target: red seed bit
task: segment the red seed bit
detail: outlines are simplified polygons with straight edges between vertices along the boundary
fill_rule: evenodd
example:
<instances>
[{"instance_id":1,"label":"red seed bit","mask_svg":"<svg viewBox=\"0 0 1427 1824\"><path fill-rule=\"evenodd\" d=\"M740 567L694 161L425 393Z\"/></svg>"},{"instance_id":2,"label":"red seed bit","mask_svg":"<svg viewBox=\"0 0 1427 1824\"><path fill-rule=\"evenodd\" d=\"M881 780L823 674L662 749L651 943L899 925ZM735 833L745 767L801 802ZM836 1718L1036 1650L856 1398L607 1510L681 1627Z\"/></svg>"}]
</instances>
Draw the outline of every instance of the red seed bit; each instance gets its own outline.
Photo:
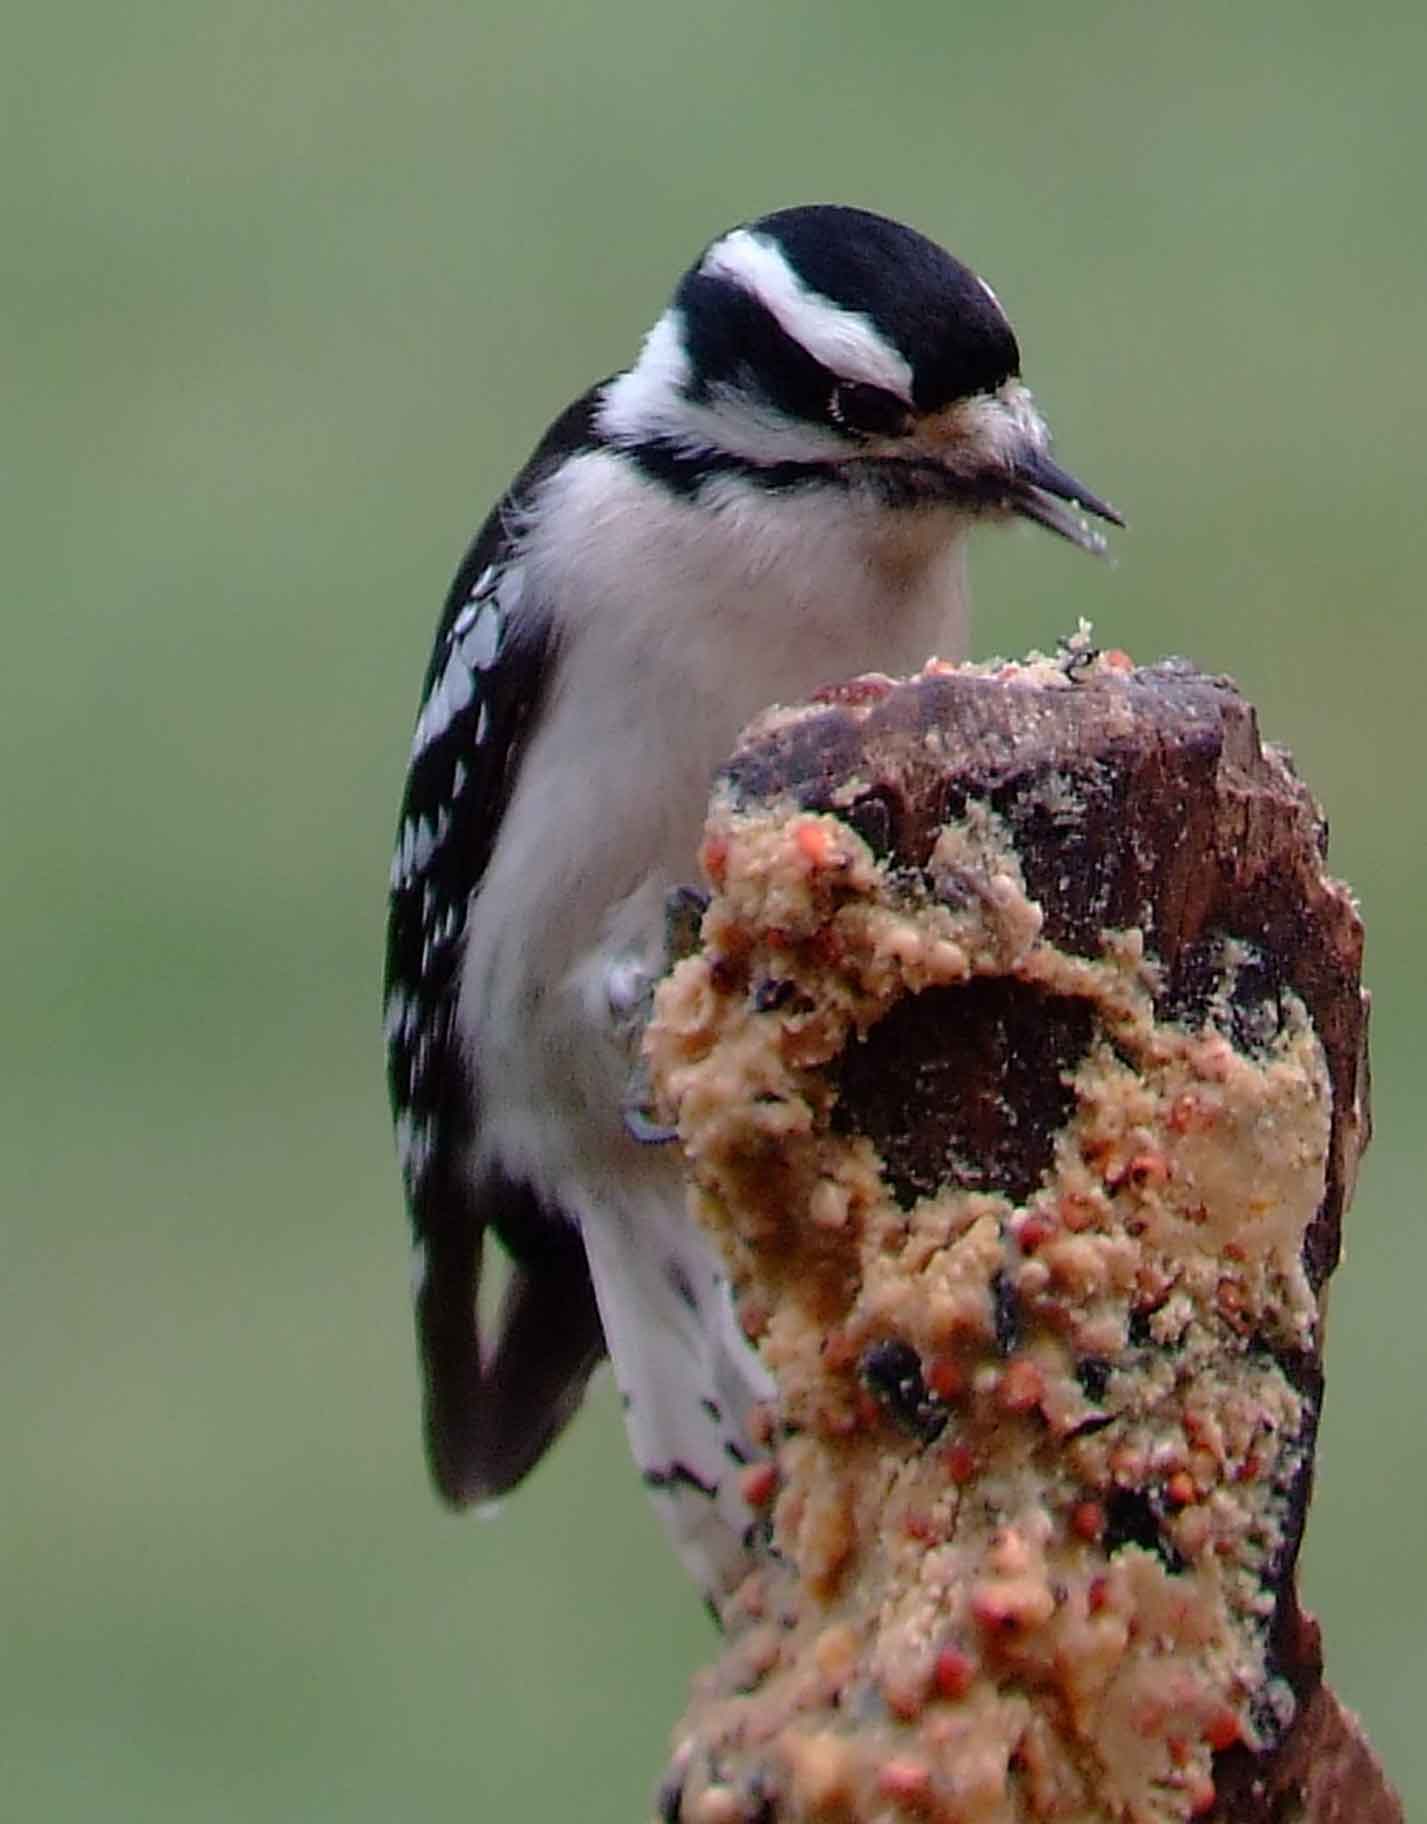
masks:
<instances>
[{"instance_id":1,"label":"red seed bit","mask_svg":"<svg viewBox=\"0 0 1427 1824\"><path fill-rule=\"evenodd\" d=\"M1239 1742L1242 1737L1242 1728L1239 1717L1228 1705L1222 1705L1215 1709L1205 1721L1202 1731L1203 1738L1214 1752L1222 1752Z\"/></svg>"},{"instance_id":2,"label":"red seed bit","mask_svg":"<svg viewBox=\"0 0 1427 1824\"><path fill-rule=\"evenodd\" d=\"M1125 1159L1113 1153L1100 1165L1101 1174L1107 1186L1114 1192L1129 1183L1142 1190L1158 1188L1166 1182L1170 1175L1170 1163L1164 1154L1155 1149L1142 1148Z\"/></svg>"},{"instance_id":3,"label":"red seed bit","mask_svg":"<svg viewBox=\"0 0 1427 1824\"><path fill-rule=\"evenodd\" d=\"M1072 1233L1083 1232L1094 1224L1097 1214L1097 1206L1093 1200L1081 1193L1072 1192L1064 1195L1059 1201L1057 1213L1061 1224Z\"/></svg>"},{"instance_id":4,"label":"red seed bit","mask_svg":"<svg viewBox=\"0 0 1427 1824\"><path fill-rule=\"evenodd\" d=\"M906 1514L902 1522L902 1530L905 1536L920 1543L932 1543L939 1537L939 1530L930 1516L921 1510L912 1509Z\"/></svg>"},{"instance_id":5,"label":"red seed bit","mask_svg":"<svg viewBox=\"0 0 1427 1824\"><path fill-rule=\"evenodd\" d=\"M794 834L794 843L801 857L812 870L819 870L842 864L844 858L826 826L820 822L808 821L799 825Z\"/></svg>"},{"instance_id":6,"label":"red seed bit","mask_svg":"<svg viewBox=\"0 0 1427 1824\"><path fill-rule=\"evenodd\" d=\"M1027 1357L1018 1357L1009 1362L1002 1375L997 1392L998 1403L1006 1412L1019 1414L1031 1412L1039 1405L1044 1393L1044 1378L1038 1365Z\"/></svg>"},{"instance_id":7,"label":"red seed bit","mask_svg":"<svg viewBox=\"0 0 1427 1824\"><path fill-rule=\"evenodd\" d=\"M954 1702L966 1696L975 1678L975 1663L969 1654L954 1646L947 1646L940 1650L934 1662L933 1681L937 1694Z\"/></svg>"},{"instance_id":8,"label":"red seed bit","mask_svg":"<svg viewBox=\"0 0 1427 1824\"><path fill-rule=\"evenodd\" d=\"M1022 1254L1031 1255L1054 1234L1054 1223L1047 1213L1036 1211L1028 1214L1020 1224L1016 1232L1016 1238Z\"/></svg>"},{"instance_id":9,"label":"red seed bit","mask_svg":"<svg viewBox=\"0 0 1427 1824\"><path fill-rule=\"evenodd\" d=\"M882 1796L904 1806L918 1806L925 1803L930 1794L931 1780L930 1770L926 1763L907 1757L897 1757L884 1762L878 1773L878 1790Z\"/></svg>"},{"instance_id":10,"label":"red seed bit","mask_svg":"<svg viewBox=\"0 0 1427 1824\"><path fill-rule=\"evenodd\" d=\"M1109 1603L1109 1581L1106 1576L1100 1575L1091 1579L1087 1589L1087 1608L1090 1614L1100 1613Z\"/></svg>"},{"instance_id":11,"label":"red seed bit","mask_svg":"<svg viewBox=\"0 0 1427 1824\"><path fill-rule=\"evenodd\" d=\"M822 686L812 693L811 700L816 703L854 707L881 702L894 689L894 680L885 674L873 672L860 675L849 680Z\"/></svg>"},{"instance_id":12,"label":"red seed bit","mask_svg":"<svg viewBox=\"0 0 1427 1824\"><path fill-rule=\"evenodd\" d=\"M740 1492L745 1503L751 1508L758 1509L765 1507L771 1502L777 1489L779 1479L777 1465L770 1460L750 1465L741 1471L739 1479Z\"/></svg>"},{"instance_id":13,"label":"red seed bit","mask_svg":"<svg viewBox=\"0 0 1427 1824\"><path fill-rule=\"evenodd\" d=\"M699 857L702 870L706 877L715 888L721 889L725 884L729 851L729 844L726 838L710 836L703 843Z\"/></svg>"},{"instance_id":14,"label":"red seed bit","mask_svg":"<svg viewBox=\"0 0 1427 1824\"><path fill-rule=\"evenodd\" d=\"M945 1459L950 1478L959 1485L964 1485L972 1481L976 1474L978 1465L975 1454L970 1445L961 1440L950 1445L945 1452Z\"/></svg>"},{"instance_id":15,"label":"red seed bit","mask_svg":"<svg viewBox=\"0 0 1427 1824\"><path fill-rule=\"evenodd\" d=\"M1165 1485L1166 1493L1170 1501L1180 1507L1189 1505L1197 1500L1198 1492L1192 1476L1186 1471L1180 1470L1170 1476Z\"/></svg>"},{"instance_id":16,"label":"red seed bit","mask_svg":"<svg viewBox=\"0 0 1427 1824\"><path fill-rule=\"evenodd\" d=\"M1075 1504L1071 1511L1070 1520L1071 1529L1079 1538L1092 1543L1099 1540L1103 1533L1106 1522L1106 1513L1102 1504L1095 1500L1083 1500Z\"/></svg>"},{"instance_id":17,"label":"red seed bit","mask_svg":"<svg viewBox=\"0 0 1427 1824\"><path fill-rule=\"evenodd\" d=\"M1159 1188L1167 1182L1171 1174L1170 1162L1164 1154L1156 1149L1143 1149L1131 1157L1126 1168L1126 1175L1133 1183L1143 1188Z\"/></svg>"},{"instance_id":18,"label":"red seed bit","mask_svg":"<svg viewBox=\"0 0 1427 1824\"><path fill-rule=\"evenodd\" d=\"M960 1363L948 1356L941 1355L931 1358L925 1369L925 1383L929 1390L941 1401L950 1402L958 1398L965 1390L967 1382L966 1373Z\"/></svg>"},{"instance_id":19,"label":"red seed bit","mask_svg":"<svg viewBox=\"0 0 1427 1824\"><path fill-rule=\"evenodd\" d=\"M1181 1425L1187 1439L1195 1448L1208 1448L1215 1435L1215 1426L1209 1416L1198 1410L1190 1408L1183 1414Z\"/></svg>"}]
</instances>

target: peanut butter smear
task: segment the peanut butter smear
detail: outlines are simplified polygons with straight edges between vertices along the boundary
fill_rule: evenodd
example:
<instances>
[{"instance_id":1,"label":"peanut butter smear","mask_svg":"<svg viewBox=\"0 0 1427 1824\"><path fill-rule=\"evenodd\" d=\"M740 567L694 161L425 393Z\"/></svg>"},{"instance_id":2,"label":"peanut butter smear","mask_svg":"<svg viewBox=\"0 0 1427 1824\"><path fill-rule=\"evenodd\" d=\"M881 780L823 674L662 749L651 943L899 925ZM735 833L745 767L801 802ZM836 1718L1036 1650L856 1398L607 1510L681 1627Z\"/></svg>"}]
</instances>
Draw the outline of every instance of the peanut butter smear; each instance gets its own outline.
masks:
<instances>
[{"instance_id":1,"label":"peanut butter smear","mask_svg":"<svg viewBox=\"0 0 1427 1824\"><path fill-rule=\"evenodd\" d=\"M694 1212L726 1256L741 1321L778 1383L777 1407L764 1416L771 1461L746 1470L748 1500L767 1514L767 1549L722 1609L728 1642L681 1723L665 1816L689 1824L930 1819L943 1824L1185 1820L1213 1809L1215 1753L1274 1744L1295 1704L1268 1653L1273 1577L1311 1445L1312 1416L1287 1370L1317 1350L1320 1312L1303 1265L1304 1237L1323 1197L1332 1104L1323 1053L1301 1000L1284 989L1248 1020L1234 983L1259 961L1248 943L1229 944L1214 993L1178 1022L1156 1014L1156 968L1137 929L1104 931L1097 956L1074 955L1048 942L1008 833L984 804L945 824L924 869L893 869L839 818L778 804L741 808L725 790L709 819L702 859L713 890L700 946L661 984L645 1045L656 1091L687 1152ZM877 1057L918 1055L920 1020L1004 1048L987 1093L951 1125L935 1172L903 1155L895 1131L857 1131L844 1106L875 1104ZM1022 1078L1056 1118L1029 1133ZM936 1102L938 1054L927 1052L928 1106Z\"/></svg>"}]
</instances>

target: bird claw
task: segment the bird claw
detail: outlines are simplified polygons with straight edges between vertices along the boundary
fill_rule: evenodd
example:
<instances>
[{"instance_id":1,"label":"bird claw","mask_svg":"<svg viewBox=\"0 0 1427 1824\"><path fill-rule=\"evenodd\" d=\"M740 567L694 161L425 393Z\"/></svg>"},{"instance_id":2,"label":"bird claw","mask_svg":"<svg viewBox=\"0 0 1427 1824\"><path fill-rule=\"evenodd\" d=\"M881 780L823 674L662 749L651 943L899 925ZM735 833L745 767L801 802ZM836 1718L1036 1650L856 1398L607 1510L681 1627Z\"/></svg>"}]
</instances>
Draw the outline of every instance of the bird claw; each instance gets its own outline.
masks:
<instances>
[{"instance_id":1,"label":"bird claw","mask_svg":"<svg viewBox=\"0 0 1427 1824\"><path fill-rule=\"evenodd\" d=\"M659 1120L647 1063L639 1051L639 1042L652 1015L654 995L659 981L675 964L698 950L701 922L709 902L708 894L690 886L679 886L667 893L664 906L663 955L659 969L643 968L627 959L611 968L605 982L611 1010L635 1057L621 1111L625 1130L640 1145L663 1145L677 1139L677 1128Z\"/></svg>"},{"instance_id":2,"label":"bird claw","mask_svg":"<svg viewBox=\"0 0 1427 1824\"><path fill-rule=\"evenodd\" d=\"M640 1056L632 1066L622 1108L623 1124L628 1135L639 1145L663 1145L677 1138L677 1128L661 1121L658 1116L647 1060Z\"/></svg>"},{"instance_id":3,"label":"bird claw","mask_svg":"<svg viewBox=\"0 0 1427 1824\"><path fill-rule=\"evenodd\" d=\"M665 971L695 952L699 947L702 921L710 901L710 894L700 889L685 885L674 888L666 895L664 911Z\"/></svg>"},{"instance_id":4,"label":"bird claw","mask_svg":"<svg viewBox=\"0 0 1427 1824\"><path fill-rule=\"evenodd\" d=\"M647 1146L666 1145L678 1138L678 1127L659 1122L649 1104L636 1104L631 1102L626 1104L623 1110L623 1120L626 1133L638 1144Z\"/></svg>"}]
</instances>

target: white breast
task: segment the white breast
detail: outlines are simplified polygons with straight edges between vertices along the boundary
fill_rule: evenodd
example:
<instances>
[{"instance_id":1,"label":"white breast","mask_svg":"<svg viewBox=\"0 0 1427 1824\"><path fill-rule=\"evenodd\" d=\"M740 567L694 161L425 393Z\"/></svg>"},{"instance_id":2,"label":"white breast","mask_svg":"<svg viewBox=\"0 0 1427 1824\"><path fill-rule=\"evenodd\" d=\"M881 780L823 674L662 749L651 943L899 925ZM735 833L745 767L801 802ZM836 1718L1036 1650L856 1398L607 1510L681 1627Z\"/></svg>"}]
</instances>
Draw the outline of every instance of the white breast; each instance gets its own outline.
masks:
<instances>
[{"instance_id":1,"label":"white breast","mask_svg":"<svg viewBox=\"0 0 1427 1824\"><path fill-rule=\"evenodd\" d=\"M712 778L750 716L774 701L797 701L819 686L870 669L909 671L934 652L955 658L965 649L964 521L944 510L897 515L838 491L762 493L723 477L694 504L673 497L621 457L601 452L582 456L552 478L532 515L525 550L526 598L555 606L554 684L530 744L472 918L461 995L462 1026L474 1035L485 1143L546 1180L555 1124L586 1149L626 1148L618 1113L624 1060L612 1052L592 986L608 956L642 950L657 959L664 893L674 883L697 883L696 850Z\"/></svg>"}]
</instances>

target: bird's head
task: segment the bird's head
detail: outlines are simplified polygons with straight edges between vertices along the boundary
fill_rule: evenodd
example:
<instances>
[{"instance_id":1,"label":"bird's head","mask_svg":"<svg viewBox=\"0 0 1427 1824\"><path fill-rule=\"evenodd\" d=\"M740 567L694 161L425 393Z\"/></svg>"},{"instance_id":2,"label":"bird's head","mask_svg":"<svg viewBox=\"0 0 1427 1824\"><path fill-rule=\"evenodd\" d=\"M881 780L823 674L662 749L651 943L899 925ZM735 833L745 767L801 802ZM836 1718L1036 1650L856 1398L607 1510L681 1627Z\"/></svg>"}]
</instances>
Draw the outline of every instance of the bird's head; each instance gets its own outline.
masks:
<instances>
[{"instance_id":1,"label":"bird's head","mask_svg":"<svg viewBox=\"0 0 1427 1824\"><path fill-rule=\"evenodd\" d=\"M893 507L950 507L963 513L1029 517L1091 552L1105 547L1078 509L1119 525L1119 514L1059 467L1049 456L1049 433L1021 378L1017 339L994 292L973 271L916 231L861 209L822 205L788 208L732 230L713 242L685 276L631 368L608 385L599 411L601 433L690 491L711 475L739 471L771 488L827 484L867 493Z\"/></svg>"}]
</instances>

